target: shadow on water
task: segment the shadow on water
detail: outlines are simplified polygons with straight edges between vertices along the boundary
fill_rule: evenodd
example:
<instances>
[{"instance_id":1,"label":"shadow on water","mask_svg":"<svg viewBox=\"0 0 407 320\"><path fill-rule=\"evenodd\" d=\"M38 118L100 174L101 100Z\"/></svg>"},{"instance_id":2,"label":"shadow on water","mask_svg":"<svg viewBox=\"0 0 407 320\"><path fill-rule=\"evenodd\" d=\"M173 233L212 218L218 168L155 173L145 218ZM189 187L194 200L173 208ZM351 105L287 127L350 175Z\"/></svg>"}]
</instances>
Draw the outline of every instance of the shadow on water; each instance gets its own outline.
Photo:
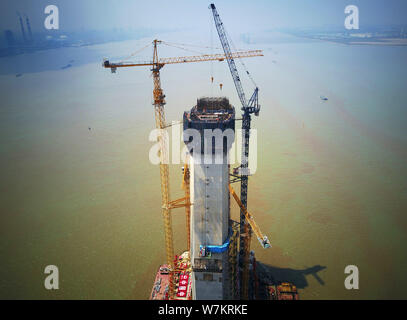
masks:
<instances>
[{"instance_id":1,"label":"shadow on water","mask_svg":"<svg viewBox=\"0 0 407 320\"><path fill-rule=\"evenodd\" d=\"M282 282L289 282L295 285L298 289L303 289L308 286L308 282L306 276L311 275L317 280L320 285L325 285L324 280L317 273L327 268L325 266L317 265L308 268L300 269L280 268L267 265L257 261L257 265L256 269L259 276L260 281L264 284L278 284Z\"/></svg>"}]
</instances>

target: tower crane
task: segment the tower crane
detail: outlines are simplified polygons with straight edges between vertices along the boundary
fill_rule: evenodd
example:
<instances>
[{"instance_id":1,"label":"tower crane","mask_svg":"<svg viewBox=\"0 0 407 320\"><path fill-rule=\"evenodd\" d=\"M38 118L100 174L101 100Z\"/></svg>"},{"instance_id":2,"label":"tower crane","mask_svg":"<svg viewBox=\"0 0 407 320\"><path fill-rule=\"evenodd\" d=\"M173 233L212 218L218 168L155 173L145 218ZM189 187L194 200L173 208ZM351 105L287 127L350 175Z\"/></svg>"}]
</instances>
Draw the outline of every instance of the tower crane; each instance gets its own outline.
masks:
<instances>
[{"instance_id":1,"label":"tower crane","mask_svg":"<svg viewBox=\"0 0 407 320\"><path fill-rule=\"evenodd\" d=\"M263 55L261 50L230 52L223 54L211 54L179 57L163 58L159 58L158 53L158 45L165 42L156 39L153 42L153 57L152 61L135 63L129 62L125 62L113 63L106 59L103 63L103 67L110 68L112 73L116 72L117 68L145 66L151 66L154 86L153 93L156 129L165 130L166 126L164 109L165 103L165 96L161 87L160 70L167 64L173 64L193 62L214 61L228 61L238 58L261 56ZM160 149L160 175L161 187L162 209L165 233L166 255L166 260L171 270L174 267L173 262L174 255L172 226L171 209L191 206L187 197L171 201L170 197L169 170L167 148L166 134L162 134L158 137ZM170 298L173 293L172 281L170 281ZM189 220L187 215L187 225ZM188 216L189 210L186 210Z\"/></svg>"},{"instance_id":2,"label":"tower crane","mask_svg":"<svg viewBox=\"0 0 407 320\"><path fill-rule=\"evenodd\" d=\"M227 60L228 64L242 107L242 158L240 167L241 185L241 195L240 199L242 204L240 214L240 245L239 260L243 270L241 280L241 298L248 299L249 262L250 240L251 230L249 221L246 218L246 214L243 208L247 208L248 180L249 170L248 165L250 132L251 122L251 114L258 116L260 109L258 102L258 88L257 85L249 101L247 101L245 95L237 68L234 59L232 58ZM215 24L224 52L226 56L231 56L231 50L224 26L214 4L210 4ZM249 71L245 72L250 76Z\"/></svg>"}]
</instances>

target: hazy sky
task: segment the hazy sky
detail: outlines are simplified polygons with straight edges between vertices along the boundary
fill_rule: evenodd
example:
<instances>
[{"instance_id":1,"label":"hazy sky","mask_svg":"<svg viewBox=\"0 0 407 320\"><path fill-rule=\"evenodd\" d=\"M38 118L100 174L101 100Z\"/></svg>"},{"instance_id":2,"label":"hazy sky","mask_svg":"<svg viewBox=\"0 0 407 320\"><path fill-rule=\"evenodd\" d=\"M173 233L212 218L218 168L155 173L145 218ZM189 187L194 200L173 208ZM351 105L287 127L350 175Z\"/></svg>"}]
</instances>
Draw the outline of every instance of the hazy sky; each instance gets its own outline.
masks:
<instances>
[{"instance_id":1,"label":"hazy sky","mask_svg":"<svg viewBox=\"0 0 407 320\"><path fill-rule=\"evenodd\" d=\"M202 0L159 0L151 1L129 0L1 0L0 5L0 30L6 29L19 30L16 11L30 16L33 31L45 30L43 24L45 18L44 9L46 5L54 4L58 6L60 15L60 29L68 31L85 29L140 28L165 29L209 29L212 20L208 6L212 1ZM241 32L273 28L323 26L327 25L342 26L345 18L344 9L349 4L357 5L359 9L361 29L364 25L378 25L401 24L407 23L407 0L249 0L216 0L215 4L228 29L239 28Z\"/></svg>"}]
</instances>

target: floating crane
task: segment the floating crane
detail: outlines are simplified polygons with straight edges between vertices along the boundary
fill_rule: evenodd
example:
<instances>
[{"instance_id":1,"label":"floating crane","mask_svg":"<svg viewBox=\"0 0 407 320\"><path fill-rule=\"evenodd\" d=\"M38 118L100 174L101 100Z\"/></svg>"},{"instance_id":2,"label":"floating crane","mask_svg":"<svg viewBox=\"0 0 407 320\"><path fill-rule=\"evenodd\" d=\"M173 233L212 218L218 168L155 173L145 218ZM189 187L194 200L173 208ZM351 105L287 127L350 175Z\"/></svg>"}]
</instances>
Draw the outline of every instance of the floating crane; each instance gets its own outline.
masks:
<instances>
[{"instance_id":1,"label":"floating crane","mask_svg":"<svg viewBox=\"0 0 407 320\"><path fill-rule=\"evenodd\" d=\"M256 87L249 101L247 102L238 71L233 58L227 60L230 71L240 100L242 105L242 157L241 164L239 169L241 178L241 195L240 200L242 204L240 215L240 245L239 260L243 270L241 281L241 298L248 299L249 264L250 240L251 233L249 221L246 218L246 214L243 208L247 208L248 180L249 171L248 167L249 147L251 120L251 114L258 116L260 109L258 102L258 88ZM224 26L214 4L210 4L209 8L212 10L214 20L216 27L224 52L226 56L231 56L231 50ZM246 71L251 80L252 80L248 71Z\"/></svg>"},{"instance_id":2,"label":"floating crane","mask_svg":"<svg viewBox=\"0 0 407 320\"><path fill-rule=\"evenodd\" d=\"M152 61L142 62L137 63L127 62L112 63L108 60L104 60L103 67L110 68L112 73L116 72L117 68L147 66L151 66L153 78L154 87L153 91L156 129L165 130L166 126L164 109L165 101L165 96L161 87L160 70L167 64L173 64L193 62L214 61L229 61L238 58L261 56L263 55L261 50L230 52L223 54L213 54L189 56L182 57L162 58L158 58L158 45L165 42L156 39L153 42L153 57ZM171 209L183 207L190 207L189 199L186 197L176 200L170 201L169 174L169 170L167 148L168 142L164 133L158 136L160 151L160 174L161 184L162 212L164 221L166 252L166 261L172 271L174 268L173 260L174 256L173 239L171 212ZM170 291L169 296L172 297L173 293L172 281L170 281ZM189 180L189 174L187 166L184 174L188 175L184 179ZM186 210L188 225L189 219L188 215L190 211ZM190 193L186 188L186 194ZM189 235L189 227L187 225L188 233Z\"/></svg>"}]
</instances>

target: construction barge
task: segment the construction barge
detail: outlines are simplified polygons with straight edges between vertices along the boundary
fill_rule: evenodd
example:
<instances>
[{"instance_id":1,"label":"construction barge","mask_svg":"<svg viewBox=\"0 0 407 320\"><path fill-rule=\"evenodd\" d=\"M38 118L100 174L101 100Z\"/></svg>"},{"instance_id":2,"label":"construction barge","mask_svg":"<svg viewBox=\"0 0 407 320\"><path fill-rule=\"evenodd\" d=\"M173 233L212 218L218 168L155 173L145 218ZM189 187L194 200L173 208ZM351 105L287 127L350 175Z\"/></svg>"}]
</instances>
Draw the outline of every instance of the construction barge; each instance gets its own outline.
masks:
<instances>
[{"instance_id":1,"label":"construction barge","mask_svg":"<svg viewBox=\"0 0 407 320\"><path fill-rule=\"evenodd\" d=\"M192 300L192 292L191 269L189 259L189 252L185 252L180 256L175 256L174 261L175 270L173 272L168 264L161 265L157 271L152 290L149 299L152 300L169 300L170 298L171 282L174 285L173 290L175 294L171 300Z\"/></svg>"},{"instance_id":2,"label":"construction barge","mask_svg":"<svg viewBox=\"0 0 407 320\"><path fill-rule=\"evenodd\" d=\"M299 294L297 288L294 284L287 282L277 282L267 279L263 279L261 275L257 272L257 265L254 251L251 251L250 260L250 271L249 298L255 300L299 300ZM182 256L175 256L174 263L177 271L173 273L174 290L175 294L171 300L192 300L192 275L187 251ZM169 265L163 263L159 268L156 274L153 287L150 295L149 300L170 300L171 271Z\"/></svg>"}]
</instances>

